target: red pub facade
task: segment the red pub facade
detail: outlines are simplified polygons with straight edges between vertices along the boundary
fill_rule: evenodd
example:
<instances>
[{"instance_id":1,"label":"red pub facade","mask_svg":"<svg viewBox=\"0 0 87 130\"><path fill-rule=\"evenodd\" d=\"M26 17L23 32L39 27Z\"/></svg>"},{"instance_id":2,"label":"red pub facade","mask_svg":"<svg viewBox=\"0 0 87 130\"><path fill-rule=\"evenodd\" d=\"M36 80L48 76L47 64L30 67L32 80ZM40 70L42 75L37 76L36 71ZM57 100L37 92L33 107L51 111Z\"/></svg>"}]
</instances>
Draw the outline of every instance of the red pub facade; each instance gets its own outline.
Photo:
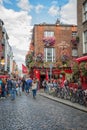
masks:
<instances>
[{"instance_id":1,"label":"red pub facade","mask_svg":"<svg viewBox=\"0 0 87 130\"><path fill-rule=\"evenodd\" d=\"M79 43L77 39L77 27L76 25L72 25L58 24L59 23L53 24L47 24L43 23L45 24L40 24L34 25L32 36L32 39L30 45L29 51L27 55L26 56L26 64L29 69L29 73L31 76L32 77L36 77L41 81L43 81L43 79L48 77L49 79L53 78L56 79L60 77L62 77L64 80L67 75L69 79L71 77L72 69L71 71L72 61L73 57L75 60L78 56L78 45Z\"/></svg>"}]
</instances>

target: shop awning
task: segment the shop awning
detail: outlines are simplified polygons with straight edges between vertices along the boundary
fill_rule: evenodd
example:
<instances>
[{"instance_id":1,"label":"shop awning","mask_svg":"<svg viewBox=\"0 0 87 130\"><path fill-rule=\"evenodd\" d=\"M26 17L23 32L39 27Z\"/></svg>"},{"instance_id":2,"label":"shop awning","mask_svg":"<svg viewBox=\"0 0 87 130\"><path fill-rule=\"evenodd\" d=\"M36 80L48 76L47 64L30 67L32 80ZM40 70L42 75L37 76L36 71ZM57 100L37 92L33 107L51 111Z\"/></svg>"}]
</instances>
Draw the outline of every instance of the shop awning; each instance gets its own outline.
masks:
<instances>
[{"instance_id":1,"label":"shop awning","mask_svg":"<svg viewBox=\"0 0 87 130\"><path fill-rule=\"evenodd\" d=\"M75 60L78 62L87 61L87 56L82 56L84 57L80 57Z\"/></svg>"}]
</instances>

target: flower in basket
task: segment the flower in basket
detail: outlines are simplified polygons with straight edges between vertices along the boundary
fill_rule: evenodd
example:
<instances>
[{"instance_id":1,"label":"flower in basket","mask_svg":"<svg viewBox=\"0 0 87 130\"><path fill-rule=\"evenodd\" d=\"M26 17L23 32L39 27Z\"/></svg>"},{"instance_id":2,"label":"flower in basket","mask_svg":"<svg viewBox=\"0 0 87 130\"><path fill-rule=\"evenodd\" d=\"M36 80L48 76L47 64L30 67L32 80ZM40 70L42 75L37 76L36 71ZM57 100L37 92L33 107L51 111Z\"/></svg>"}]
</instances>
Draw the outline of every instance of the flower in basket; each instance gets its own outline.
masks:
<instances>
[{"instance_id":1,"label":"flower in basket","mask_svg":"<svg viewBox=\"0 0 87 130\"><path fill-rule=\"evenodd\" d=\"M33 58L33 55L32 54L28 54L26 57L26 61L29 63L32 62Z\"/></svg>"},{"instance_id":2,"label":"flower in basket","mask_svg":"<svg viewBox=\"0 0 87 130\"><path fill-rule=\"evenodd\" d=\"M44 37L43 40L45 46L51 46L55 44L55 37Z\"/></svg>"},{"instance_id":3,"label":"flower in basket","mask_svg":"<svg viewBox=\"0 0 87 130\"><path fill-rule=\"evenodd\" d=\"M38 53L36 57L36 61L41 62L43 62L43 54L42 53Z\"/></svg>"},{"instance_id":4,"label":"flower in basket","mask_svg":"<svg viewBox=\"0 0 87 130\"><path fill-rule=\"evenodd\" d=\"M75 37L77 38L73 38L71 41L73 45L77 45L79 42L79 37Z\"/></svg>"},{"instance_id":5,"label":"flower in basket","mask_svg":"<svg viewBox=\"0 0 87 130\"><path fill-rule=\"evenodd\" d=\"M69 56L67 55L62 55L61 58L62 61L64 62L69 60Z\"/></svg>"}]
</instances>

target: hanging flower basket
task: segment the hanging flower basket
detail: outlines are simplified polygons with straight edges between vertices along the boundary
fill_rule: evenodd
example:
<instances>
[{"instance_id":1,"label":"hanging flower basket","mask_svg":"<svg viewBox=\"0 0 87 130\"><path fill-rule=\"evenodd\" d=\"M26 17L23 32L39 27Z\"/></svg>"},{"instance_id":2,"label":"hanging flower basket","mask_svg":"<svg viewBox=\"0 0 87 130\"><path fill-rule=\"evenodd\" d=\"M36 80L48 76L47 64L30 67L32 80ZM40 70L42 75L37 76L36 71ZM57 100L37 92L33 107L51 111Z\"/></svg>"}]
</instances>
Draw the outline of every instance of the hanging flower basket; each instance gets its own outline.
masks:
<instances>
[{"instance_id":1,"label":"hanging flower basket","mask_svg":"<svg viewBox=\"0 0 87 130\"><path fill-rule=\"evenodd\" d=\"M43 62L43 54L42 53L38 53L36 57L36 61L39 62Z\"/></svg>"},{"instance_id":2,"label":"hanging flower basket","mask_svg":"<svg viewBox=\"0 0 87 130\"><path fill-rule=\"evenodd\" d=\"M75 37L77 38L73 38L71 41L71 42L73 45L77 45L79 42L79 37Z\"/></svg>"},{"instance_id":3,"label":"hanging flower basket","mask_svg":"<svg viewBox=\"0 0 87 130\"><path fill-rule=\"evenodd\" d=\"M26 57L25 62L26 62L26 66L30 66L29 65L33 60L33 55L32 54L28 54Z\"/></svg>"},{"instance_id":4,"label":"hanging flower basket","mask_svg":"<svg viewBox=\"0 0 87 130\"><path fill-rule=\"evenodd\" d=\"M61 57L61 61L64 62L69 60L69 56L66 55L62 55Z\"/></svg>"},{"instance_id":5,"label":"hanging flower basket","mask_svg":"<svg viewBox=\"0 0 87 130\"><path fill-rule=\"evenodd\" d=\"M45 46L53 46L55 43L55 37L44 37L43 40Z\"/></svg>"},{"instance_id":6,"label":"hanging flower basket","mask_svg":"<svg viewBox=\"0 0 87 130\"><path fill-rule=\"evenodd\" d=\"M81 72L82 76L87 76L87 62L81 62L79 66L79 68Z\"/></svg>"}]
</instances>

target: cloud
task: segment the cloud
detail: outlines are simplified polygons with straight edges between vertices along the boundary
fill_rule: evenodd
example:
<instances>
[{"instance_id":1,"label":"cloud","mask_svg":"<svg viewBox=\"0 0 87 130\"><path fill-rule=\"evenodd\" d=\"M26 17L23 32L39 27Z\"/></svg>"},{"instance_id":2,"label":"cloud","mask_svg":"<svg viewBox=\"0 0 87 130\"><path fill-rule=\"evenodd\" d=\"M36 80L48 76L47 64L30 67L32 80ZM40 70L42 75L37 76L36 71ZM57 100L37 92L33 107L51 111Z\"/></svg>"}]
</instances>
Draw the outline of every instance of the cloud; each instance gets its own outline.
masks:
<instances>
[{"instance_id":1,"label":"cloud","mask_svg":"<svg viewBox=\"0 0 87 130\"><path fill-rule=\"evenodd\" d=\"M75 0L69 0L69 2L60 8L54 4L49 8L48 13L49 14L54 17L57 16L60 20L62 23L71 24L77 24L77 12L76 14L77 10L77 1ZM57 1L52 2L54 3Z\"/></svg>"},{"instance_id":2,"label":"cloud","mask_svg":"<svg viewBox=\"0 0 87 130\"><path fill-rule=\"evenodd\" d=\"M61 21L65 23L72 24L77 24L77 1L75 0L69 0L69 2L61 8Z\"/></svg>"},{"instance_id":3,"label":"cloud","mask_svg":"<svg viewBox=\"0 0 87 130\"><path fill-rule=\"evenodd\" d=\"M40 4L35 7L36 13L39 13L44 7L44 6Z\"/></svg>"},{"instance_id":4,"label":"cloud","mask_svg":"<svg viewBox=\"0 0 87 130\"><path fill-rule=\"evenodd\" d=\"M58 13L59 7L58 7L54 5L52 5L49 10L48 13L49 14L52 16L56 16Z\"/></svg>"},{"instance_id":5,"label":"cloud","mask_svg":"<svg viewBox=\"0 0 87 130\"><path fill-rule=\"evenodd\" d=\"M20 7L23 11L24 10L29 12L33 7L34 6L30 5L29 0L19 0L17 4L19 8Z\"/></svg>"},{"instance_id":6,"label":"cloud","mask_svg":"<svg viewBox=\"0 0 87 130\"><path fill-rule=\"evenodd\" d=\"M0 4L6 3L11 4L13 3L9 0L0 0Z\"/></svg>"},{"instance_id":7,"label":"cloud","mask_svg":"<svg viewBox=\"0 0 87 130\"><path fill-rule=\"evenodd\" d=\"M32 28L31 23L32 17L27 13L29 12L23 11L17 12L11 9L8 9L4 8L1 4L0 7L0 19L2 19L4 23L4 26L6 30L9 37L9 41L8 39L10 45L12 46L13 53L15 61L17 61L17 63L20 67L20 63L24 63L25 62L24 58L25 60L25 56L29 48L30 39L29 39L31 36L31 32L30 32ZM19 62L19 58L20 56L20 60Z\"/></svg>"},{"instance_id":8,"label":"cloud","mask_svg":"<svg viewBox=\"0 0 87 130\"><path fill-rule=\"evenodd\" d=\"M0 4L3 4L3 0L0 0Z\"/></svg>"},{"instance_id":9,"label":"cloud","mask_svg":"<svg viewBox=\"0 0 87 130\"><path fill-rule=\"evenodd\" d=\"M55 0L51 2L53 5L57 5L58 3L59 2Z\"/></svg>"},{"instance_id":10,"label":"cloud","mask_svg":"<svg viewBox=\"0 0 87 130\"><path fill-rule=\"evenodd\" d=\"M13 46L14 52L17 58L16 61L20 67L22 63L24 64L25 60L26 50L19 50L21 49L14 47L16 46ZM21 64L19 64L20 62Z\"/></svg>"},{"instance_id":11,"label":"cloud","mask_svg":"<svg viewBox=\"0 0 87 130\"><path fill-rule=\"evenodd\" d=\"M30 12L33 8L37 10L36 11L38 14L44 7L44 6L40 4L35 7L36 6L31 5L29 1L27 0L16 0L17 4L17 6L21 8L21 11L19 12L15 11L11 9L6 9L3 4L3 2L10 2L10 0L0 0L0 19L2 19L4 23L4 25L9 37L9 43L12 47L13 52L14 56L14 58L17 62L17 63L20 67L23 62L24 65L25 59L25 54L26 56L28 49L29 51L29 45L32 32L31 33L32 25L31 27L32 18L29 14L29 10ZM61 22L69 24L76 24L77 22L76 17L76 0L69 0L69 2L65 5L61 7ZM58 16L59 7L57 5L55 0L53 1L55 2L51 3L53 5L49 8L48 13L53 17ZM50 20L50 17L49 18ZM40 20L39 21L40 23Z\"/></svg>"}]
</instances>

